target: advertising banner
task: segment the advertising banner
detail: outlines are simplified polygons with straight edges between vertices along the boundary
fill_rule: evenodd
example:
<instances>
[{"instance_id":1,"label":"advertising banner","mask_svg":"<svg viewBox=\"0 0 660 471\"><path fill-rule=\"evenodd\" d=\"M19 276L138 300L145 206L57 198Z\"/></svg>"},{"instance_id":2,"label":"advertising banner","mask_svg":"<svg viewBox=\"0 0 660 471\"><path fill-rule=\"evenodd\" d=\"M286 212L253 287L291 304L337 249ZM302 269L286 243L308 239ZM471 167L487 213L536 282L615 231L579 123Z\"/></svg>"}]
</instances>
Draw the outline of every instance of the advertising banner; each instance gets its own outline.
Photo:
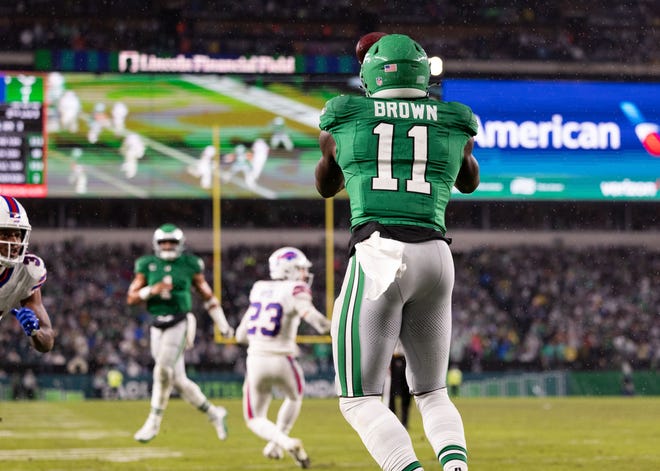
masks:
<instances>
[{"instance_id":1,"label":"advertising banner","mask_svg":"<svg viewBox=\"0 0 660 471\"><path fill-rule=\"evenodd\" d=\"M479 159L481 170L481 186L471 197L491 199L650 200L659 199L660 169L660 83L628 83L565 81L448 80L443 81L443 98L448 101L460 101L470 106L478 117L479 127L474 154Z\"/></svg>"}]
</instances>

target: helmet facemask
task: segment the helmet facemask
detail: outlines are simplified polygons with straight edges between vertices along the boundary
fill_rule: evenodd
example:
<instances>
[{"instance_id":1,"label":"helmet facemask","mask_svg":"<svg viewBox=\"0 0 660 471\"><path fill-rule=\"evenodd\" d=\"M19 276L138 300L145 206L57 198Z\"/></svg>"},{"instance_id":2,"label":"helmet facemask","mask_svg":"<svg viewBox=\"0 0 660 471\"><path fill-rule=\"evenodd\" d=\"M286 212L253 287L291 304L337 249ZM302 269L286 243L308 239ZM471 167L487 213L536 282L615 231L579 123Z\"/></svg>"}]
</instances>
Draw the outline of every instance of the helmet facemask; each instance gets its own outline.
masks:
<instances>
[{"instance_id":1,"label":"helmet facemask","mask_svg":"<svg viewBox=\"0 0 660 471\"><path fill-rule=\"evenodd\" d=\"M30 230L22 229L19 230L10 228L2 227L0 230L0 265L7 267L11 267L22 263L28 247ZM13 234L21 234L15 237Z\"/></svg>"},{"instance_id":2,"label":"helmet facemask","mask_svg":"<svg viewBox=\"0 0 660 471\"><path fill-rule=\"evenodd\" d=\"M165 224L154 231L153 242L153 247L155 254L157 257L167 261L171 261L177 259L183 252L185 248L185 237L182 230L173 224ZM174 248L164 248L161 244L165 242L171 242Z\"/></svg>"}]
</instances>

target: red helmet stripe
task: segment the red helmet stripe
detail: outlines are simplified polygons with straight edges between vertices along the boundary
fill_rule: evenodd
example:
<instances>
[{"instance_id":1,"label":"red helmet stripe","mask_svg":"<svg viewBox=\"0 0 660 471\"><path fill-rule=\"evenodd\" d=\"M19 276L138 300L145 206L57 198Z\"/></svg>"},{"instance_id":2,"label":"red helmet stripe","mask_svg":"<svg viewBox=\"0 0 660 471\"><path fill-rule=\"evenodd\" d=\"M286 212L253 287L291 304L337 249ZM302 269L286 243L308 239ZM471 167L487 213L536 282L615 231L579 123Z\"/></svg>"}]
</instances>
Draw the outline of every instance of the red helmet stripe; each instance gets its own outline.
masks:
<instances>
[{"instance_id":1,"label":"red helmet stripe","mask_svg":"<svg viewBox=\"0 0 660 471\"><path fill-rule=\"evenodd\" d=\"M7 196L2 195L2 197L5 201L7 204L9 210L10 216L15 217L13 216L20 215L20 208L17 201L13 197Z\"/></svg>"}]
</instances>

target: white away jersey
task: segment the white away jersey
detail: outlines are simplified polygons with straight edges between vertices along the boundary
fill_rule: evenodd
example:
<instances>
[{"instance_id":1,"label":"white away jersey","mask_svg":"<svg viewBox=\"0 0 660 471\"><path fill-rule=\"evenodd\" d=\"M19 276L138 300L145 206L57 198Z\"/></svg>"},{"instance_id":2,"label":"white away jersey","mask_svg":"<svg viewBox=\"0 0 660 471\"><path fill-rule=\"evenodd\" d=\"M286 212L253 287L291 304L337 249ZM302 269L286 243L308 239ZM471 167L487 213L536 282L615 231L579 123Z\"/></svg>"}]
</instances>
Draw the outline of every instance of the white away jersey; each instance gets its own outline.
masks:
<instances>
[{"instance_id":1,"label":"white away jersey","mask_svg":"<svg viewBox=\"0 0 660 471\"><path fill-rule=\"evenodd\" d=\"M33 254L26 254L22 263L10 268L5 268L0 274L0 319L12 310L11 309L21 307L20 301L30 296L34 291L42 286L46 280L47 276L47 271L43 260L39 257Z\"/></svg>"},{"instance_id":2,"label":"white away jersey","mask_svg":"<svg viewBox=\"0 0 660 471\"><path fill-rule=\"evenodd\" d=\"M263 280L255 283L250 293L250 306L246 312L237 332L237 339L240 331L245 330L249 341L248 353L270 353L292 355L296 355L298 350L296 338L301 317L310 312L317 312L312 303L312 296L310 288L305 282L299 281L277 280Z\"/></svg>"}]
</instances>

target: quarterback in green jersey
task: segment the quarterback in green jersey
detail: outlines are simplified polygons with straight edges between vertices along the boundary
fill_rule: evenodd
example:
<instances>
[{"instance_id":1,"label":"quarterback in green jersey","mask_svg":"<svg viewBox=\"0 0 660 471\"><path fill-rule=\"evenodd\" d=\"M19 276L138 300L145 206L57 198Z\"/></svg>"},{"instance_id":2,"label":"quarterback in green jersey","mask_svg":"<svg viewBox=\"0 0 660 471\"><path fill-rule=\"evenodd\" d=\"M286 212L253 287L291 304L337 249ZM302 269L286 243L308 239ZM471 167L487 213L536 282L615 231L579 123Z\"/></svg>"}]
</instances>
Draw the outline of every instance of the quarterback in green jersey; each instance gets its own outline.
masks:
<instances>
[{"instance_id":1,"label":"quarterback in green jersey","mask_svg":"<svg viewBox=\"0 0 660 471\"><path fill-rule=\"evenodd\" d=\"M445 212L453 187L465 194L474 191L479 183L479 166L472 153L477 127L476 119L469 107L460 103L438 101L428 97L430 70L426 53L418 43L405 35L391 34L380 37L365 53L360 75L367 96L339 96L328 101L321 115L319 140L322 156L316 167L316 188L323 197L332 197L345 188L350 200L351 216L350 260L339 296L335 302L332 323L333 354L340 409L381 468L388 471L422 470L406 429L381 400L389 363L399 338L402 344L407 364L407 380L423 419L426 435L444 471L467 471L467 448L461 416L447 394L446 380L451 336L451 297L454 281L454 264L446 235Z\"/></svg>"},{"instance_id":2,"label":"quarterback in green jersey","mask_svg":"<svg viewBox=\"0 0 660 471\"><path fill-rule=\"evenodd\" d=\"M145 301L148 312L153 316L150 331L151 353L154 360L153 381L150 413L142 428L134 434L135 440L145 443L155 438L160 429L161 420L173 388L177 389L183 399L207 415L216 430L219 439L224 440L226 436L225 418L227 414L225 408L212 405L196 384L186 376L183 349L192 347L196 330L196 318L191 312L192 305L191 288L195 288L205 302L204 306L223 336L232 338L234 331L228 323L219 302L205 278L203 261L200 257L184 252L185 238L182 230L173 224L164 224L155 231L153 238L154 255L144 255L135 261L135 275L127 294L127 304L134 305Z\"/></svg>"}]
</instances>

